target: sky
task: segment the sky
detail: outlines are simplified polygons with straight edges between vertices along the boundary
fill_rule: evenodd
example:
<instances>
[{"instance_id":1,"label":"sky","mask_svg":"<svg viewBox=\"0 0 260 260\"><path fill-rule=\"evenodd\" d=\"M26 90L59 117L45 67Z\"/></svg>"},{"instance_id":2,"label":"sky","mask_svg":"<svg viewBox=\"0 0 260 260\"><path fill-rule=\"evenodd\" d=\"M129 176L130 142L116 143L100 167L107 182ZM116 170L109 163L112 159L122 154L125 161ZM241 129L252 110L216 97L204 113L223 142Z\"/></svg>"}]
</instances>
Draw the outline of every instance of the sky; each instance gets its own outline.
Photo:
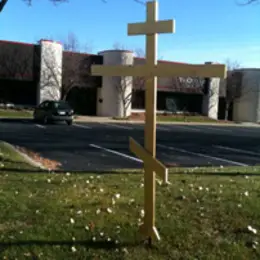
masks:
<instances>
[{"instance_id":1,"label":"sky","mask_svg":"<svg viewBox=\"0 0 260 260\"><path fill-rule=\"evenodd\" d=\"M223 63L228 59L239 63L241 67L260 68L260 4L244 6L238 5L244 0L159 0L159 20L171 19L175 20L175 34L159 34L158 39L158 58L166 60L191 63L203 63L209 61ZM131 0L109 0L105 3L101 0L71 0L66 3L54 5L49 0L32 0L32 6L27 6L23 0L9 0L5 8L0 14L0 40L4 40L34 43L41 39L50 38L57 40L62 40L70 33L74 33L85 50L94 54L107 49L113 49L114 44L118 44L127 49L145 49L145 36L127 36L127 23L143 22L146 18L145 5L139 4Z\"/></svg>"}]
</instances>

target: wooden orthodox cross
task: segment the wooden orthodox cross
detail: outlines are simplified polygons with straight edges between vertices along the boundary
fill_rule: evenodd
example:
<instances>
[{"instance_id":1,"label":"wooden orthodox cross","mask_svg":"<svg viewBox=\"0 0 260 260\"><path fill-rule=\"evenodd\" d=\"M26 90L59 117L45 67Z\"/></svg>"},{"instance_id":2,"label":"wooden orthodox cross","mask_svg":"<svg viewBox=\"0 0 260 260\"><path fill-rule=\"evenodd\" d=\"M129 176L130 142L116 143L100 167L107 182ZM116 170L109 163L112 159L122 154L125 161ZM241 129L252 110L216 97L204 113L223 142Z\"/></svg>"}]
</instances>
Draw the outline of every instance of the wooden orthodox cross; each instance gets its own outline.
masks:
<instances>
[{"instance_id":1,"label":"wooden orthodox cross","mask_svg":"<svg viewBox=\"0 0 260 260\"><path fill-rule=\"evenodd\" d=\"M208 65L171 64L165 63L161 64L157 64L157 33L174 33L174 20L157 21L158 5L156 1L146 2L147 12L147 17L146 22L140 23L128 24L128 35L146 35L146 63L142 65L124 66L126 65L107 65L109 66L95 65L92 66L92 75L107 76L122 76L145 77L146 81L145 88L145 147L143 147L130 137L130 150L144 162L144 210L145 208L144 224L140 227L143 234L151 243L153 239L161 240L155 225L155 174L158 174L167 184L168 180L168 170L163 164L156 159L156 115L157 93L157 77L191 76L202 77L219 77L224 78L226 74L226 70L225 65L214 64Z\"/></svg>"}]
</instances>

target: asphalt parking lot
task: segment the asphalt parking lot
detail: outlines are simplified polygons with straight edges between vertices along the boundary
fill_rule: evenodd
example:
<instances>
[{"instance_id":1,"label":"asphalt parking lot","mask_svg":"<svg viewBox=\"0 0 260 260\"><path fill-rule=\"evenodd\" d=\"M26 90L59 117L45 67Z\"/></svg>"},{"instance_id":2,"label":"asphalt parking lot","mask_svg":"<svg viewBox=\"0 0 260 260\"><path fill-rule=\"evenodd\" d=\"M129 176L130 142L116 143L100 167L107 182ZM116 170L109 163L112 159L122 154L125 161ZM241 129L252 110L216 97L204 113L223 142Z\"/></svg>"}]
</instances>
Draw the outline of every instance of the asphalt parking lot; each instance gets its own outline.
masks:
<instances>
[{"instance_id":1,"label":"asphalt parking lot","mask_svg":"<svg viewBox=\"0 0 260 260\"><path fill-rule=\"evenodd\" d=\"M108 170L126 168L142 168L142 162L131 153L128 147L129 135L143 145L144 135L144 124L117 123L76 123L71 126L62 123L47 125L38 125L29 120L0 119L0 139L15 145L21 146L34 151L47 158L58 161L62 164L62 170L71 171L81 171ZM199 166L235 166L260 165L260 127L197 125L159 125L157 127L157 158L169 166L173 165L190 167Z\"/></svg>"}]
</instances>

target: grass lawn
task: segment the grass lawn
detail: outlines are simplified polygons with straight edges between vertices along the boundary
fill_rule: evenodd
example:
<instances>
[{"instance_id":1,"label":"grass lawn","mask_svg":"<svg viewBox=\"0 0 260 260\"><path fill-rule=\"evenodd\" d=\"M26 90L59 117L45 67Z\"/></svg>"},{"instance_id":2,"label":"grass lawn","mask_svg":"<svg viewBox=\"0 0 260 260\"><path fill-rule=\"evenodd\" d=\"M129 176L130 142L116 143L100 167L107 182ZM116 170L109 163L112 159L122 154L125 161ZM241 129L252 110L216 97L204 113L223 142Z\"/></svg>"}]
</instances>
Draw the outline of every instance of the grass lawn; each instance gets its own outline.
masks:
<instances>
[{"instance_id":1,"label":"grass lawn","mask_svg":"<svg viewBox=\"0 0 260 260\"><path fill-rule=\"evenodd\" d=\"M207 123L233 123L223 120L215 120L205 116L199 115L169 115L157 114L157 121L160 122L180 122ZM113 119L117 120L121 121L119 120L125 121L123 120L144 121L145 119L145 113L132 113L132 115L126 118L122 117L113 117Z\"/></svg>"},{"instance_id":2,"label":"grass lawn","mask_svg":"<svg viewBox=\"0 0 260 260\"><path fill-rule=\"evenodd\" d=\"M218 121L219 120L215 120L204 116L185 116L181 115L171 116L158 115L157 118L158 121L165 122L197 122L204 123L202 122L209 123L207 122L214 123L214 122L217 123Z\"/></svg>"},{"instance_id":3,"label":"grass lawn","mask_svg":"<svg viewBox=\"0 0 260 260\"><path fill-rule=\"evenodd\" d=\"M138 230L139 224L142 220L141 211L143 207L143 175L137 172L127 173L83 173L79 174L67 173L49 173L37 172L6 146L0 143L0 184L0 259L7 259L138 259L251 259L260 259L259 239L260 219L260 180L258 176L260 169L255 167L245 168L211 168L175 169L171 171L170 177L171 185L165 186L157 184L157 193L156 224L162 240L155 243L152 248L148 248L141 242Z\"/></svg>"},{"instance_id":4,"label":"grass lawn","mask_svg":"<svg viewBox=\"0 0 260 260\"><path fill-rule=\"evenodd\" d=\"M27 110L23 110L7 109L0 109L0 117L15 118L26 117L30 117L32 116L32 112Z\"/></svg>"}]
</instances>

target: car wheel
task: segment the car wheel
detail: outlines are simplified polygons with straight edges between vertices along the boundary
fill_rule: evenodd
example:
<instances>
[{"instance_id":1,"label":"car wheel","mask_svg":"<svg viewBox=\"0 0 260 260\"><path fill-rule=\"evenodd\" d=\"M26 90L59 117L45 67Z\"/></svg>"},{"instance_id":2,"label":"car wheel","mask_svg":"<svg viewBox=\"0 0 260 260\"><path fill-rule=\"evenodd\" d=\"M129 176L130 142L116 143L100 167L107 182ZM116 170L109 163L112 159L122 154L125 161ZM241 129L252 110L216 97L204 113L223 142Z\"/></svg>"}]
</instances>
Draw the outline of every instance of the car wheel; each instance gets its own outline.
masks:
<instances>
[{"instance_id":1,"label":"car wheel","mask_svg":"<svg viewBox=\"0 0 260 260\"><path fill-rule=\"evenodd\" d=\"M43 124L47 124L48 123L48 119L47 116L44 116L42 122Z\"/></svg>"},{"instance_id":2,"label":"car wheel","mask_svg":"<svg viewBox=\"0 0 260 260\"><path fill-rule=\"evenodd\" d=\"M72 123L72 120L68 120L65 122L69 125L72 125L73 121Z\"/></svg>"}]
</instances>

